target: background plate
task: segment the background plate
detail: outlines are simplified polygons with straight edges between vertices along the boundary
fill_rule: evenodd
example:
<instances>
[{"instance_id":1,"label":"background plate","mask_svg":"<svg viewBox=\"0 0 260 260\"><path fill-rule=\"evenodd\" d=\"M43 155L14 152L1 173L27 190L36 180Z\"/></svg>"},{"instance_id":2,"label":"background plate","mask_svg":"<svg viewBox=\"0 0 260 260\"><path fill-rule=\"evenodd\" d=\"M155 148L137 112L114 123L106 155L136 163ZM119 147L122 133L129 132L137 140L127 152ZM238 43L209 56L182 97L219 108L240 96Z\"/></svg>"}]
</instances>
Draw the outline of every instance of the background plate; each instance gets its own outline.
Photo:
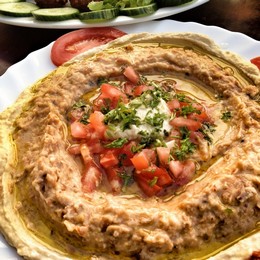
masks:
<instances>
[{"instance_id":1,"label":"background plate","mask_svg":"<svg viewBox=\"0 0 260 260\"><path fill-rule=\"evenodd\" d=\"M214 40L222 49L231 51L238 54L247 60L260 55L259 51L260 49L260 41L257 41L241 33L233 32L214 26L206 26L201 24L190 22L185 23L169 20L164 20L162 21L152 21L139 24L119 26L117 28L128 33L149 32L189 32L205 34ZM0 111L6 108L13 103L21 92L28 86L32 84L37 80L44 76L55 68L50 59L50 52L53 42L47 46L30 54L23 60L10 67L0 78ZM0 259L9 260L21 259L16 253L16 251L8 245L2 236L0 234Z\"/></svg>"},{"instance_id":2,"label":"background plate","mask_svg":"<svg viewBox=\"0 0 260 260\"><path fill-rule=\"evenodd\" d=\"M210 0L195 0L191 2L180 6L173 7L169 7L161 8L151 15L139 18L133 18L125 16L119 16L113 20L104 23L100 23L90 24L84 23L77 19L73 19L64 21L56 22L52 22L38 21L31 17L19 18L15 17L11 17L0 15L0 22L13 25L27 27L43 28L58 29L73 29L91 27L115 26L138 23L149 21L162 18L183 12L192 9L209 1Z\"/></svg>"}]
</instances>

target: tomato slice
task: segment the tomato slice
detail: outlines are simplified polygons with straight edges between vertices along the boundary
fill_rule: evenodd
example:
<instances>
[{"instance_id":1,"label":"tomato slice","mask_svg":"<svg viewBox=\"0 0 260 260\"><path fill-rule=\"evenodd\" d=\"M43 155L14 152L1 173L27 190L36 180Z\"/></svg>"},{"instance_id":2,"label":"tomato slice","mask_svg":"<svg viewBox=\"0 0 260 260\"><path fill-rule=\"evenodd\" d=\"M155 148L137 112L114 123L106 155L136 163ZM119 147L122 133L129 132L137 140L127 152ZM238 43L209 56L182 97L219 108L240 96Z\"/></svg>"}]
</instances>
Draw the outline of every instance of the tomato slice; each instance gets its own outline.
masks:
<instances>
[{"instance_id":1,"label":"tomato slice","mask_svg":"<svg viewBox=\"0 0 260 260\"><path fill-rule=\"evenodd\" d=\"M56 40L53 45L51 51L51 59L53 63L57 66L61 65L75 56L86 51L90 49L107 43L113 40L126 34L126 33L117 29L109 27L102 27L100 28L86 28L78 30L73 31L63 35Z\"/></svg>"},{"instance_id":2,"label":"tomato slice","mask_svg":"<svg viewBox=\"0 0 260 260\"><path fill-rule=\"evenodd\" d=\"M256 65L260 71L260 56L259 56L257 57L256 57L250 60L252 64Z\"/></svg>"}]
</instances>

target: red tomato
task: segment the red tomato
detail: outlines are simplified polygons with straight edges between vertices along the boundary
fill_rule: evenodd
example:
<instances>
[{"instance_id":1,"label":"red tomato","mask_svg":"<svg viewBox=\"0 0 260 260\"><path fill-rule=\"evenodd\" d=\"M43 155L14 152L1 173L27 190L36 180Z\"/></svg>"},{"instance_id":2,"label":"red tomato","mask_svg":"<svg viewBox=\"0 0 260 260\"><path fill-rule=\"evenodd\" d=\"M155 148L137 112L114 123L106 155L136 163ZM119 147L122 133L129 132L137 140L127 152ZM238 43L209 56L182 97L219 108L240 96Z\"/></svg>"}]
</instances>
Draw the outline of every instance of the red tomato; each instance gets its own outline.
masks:
<instances>
[{"instance_id":1,"label":"red tomato","mask_svg":"<svg viewBox=\"0 0 260 260\"><path fill-rule=\"evenodd\" d=\"M85 125L77 121L75 121L70 125L71 133L72 137L77 138L83 139L87 137L88 132L88 128L87 125Z\"/></svg>"},{"instance_id":2,"label":"red tomato","mask_svg":"<svg viewBox=\"0 0 260 260\"><path fill-rule=\"evenodd\" d=\"M94 111L89 117L89 121L93 128L100 138L103 138L106 130L107 128L103 121L104 121L104 117L105 117L102 113L98 111Z\"/></svg>"},{"instance_id":3,"label":"red tomato","mask_svg":"<svg viewBox=\"0 0 260 260\"><path fill-rule=\"evenodd\" d=\"M200 127L201 129L201 122L192 120L193 119L190 119L182 117L179 117L172 119L170 122L171 125L177 127L186 127L191 131L197 131Z\"/></svg>"},{"instance_id":4,"label":"red tomato","mask_svg":"<svg viewBox=\"0 0 260 260\"><path fill-rule=\"evenodd\" d=\"M55 41L51 50L51 59L54 64L58 66L62 65L65 62L69 60L75 56L88 50L94 47L99 46L113 40L126 34L125 32L109 27L104 27L102 28L87 28L73 31L66 34L60 37Z\"/></svg>"},{"instance_id":5,"label":"red tomato","mask_svg":"<svg viewBox=\"0 0 260 260\"><path fill-rule=\"evenodd\" d=\"M144 92L148 90L150 90L154 89L154 87L145 85L140 85L136 87L135 87L133 92L134 96L139 96Z\"/></svg>"},{"instance_id":6,"label":"red tomato","mask_svg":"<svg viewBox=\"0 0 260 260\"><path fill-rule=\"evenodd\" d=\"M138 184L141 189L147 196L151 197L159 193L162 189L162 187L161 187L156 184L152 185L150 184L151 182L144 177L140 175L139 174L136 178Z\"/></svg>"},{"instance_id":7,"label":"red tomato","mask_svg":"<svg viewBox=\"0 0 260 260\"><path fill-rule=\"evenodd\" d=\"M170 148L166 147L157 147L156 149L160 164L164 165L165 166L169 163L170 153Z\"/></svg>"},{"instance_id":8,"label":"red tomato","mask_svg":"<svg viewBox=\"0 0 260 260\"><path fill-rule=\"evenodd\" d=\"M121 161L122 165L127 166L131 166L133 165L131 159L134 155L134 153L132 151L132 147L137 145L138 144L134 141L130 141L130 142L126 144L120 149L119 150L119 155L124 155L126 156L122 156Z\"/></svg>"},{"instance_id":9,"label":"red tomato","mask_svg":"<svg viewBox=\"0 0 260 260\"><path fill-rule=\"evenodd\" d=\"M179 185L183 185L191 181L196 169L195 163L191 160L187 160L185 161L171 161L169 165L170 170L173 174L175 178L175 183Z\"/></svg>"},{"instance_id":10,"label":"red tomato","mask_svg":"<svg viewBox=\"0 0 260 260\"><path fill-rule=\"evenodd\" d=\"M176 99L172 99L174 100L171 100L167 102L167 105L170 110L170 111L174 111L176 109L180 109L180 102Z\"/></svg>"},{"instance_id":11,"label":"red tomato","mask_svg":"<svg viewBox=\"0 0 260 260\"><path fill-rule=\"evenodd\" d=\"M103 83L100 88L101 93L103 94L105 98L110 98L108 99L115 100L116 102L116 103L120 100L122 100L122 102L126 103L128 102L128 98L127 97L121 90L114 86L106 83Z\"/></svg>"},{"instance_id":12,"label":"red tomato","mask_svg":"<svg viewBox=\"0 0 260 260\"><path fill-rule=\"evenodd\" d=\"M134 84L137 84L138 83L140 78L139 77L138 73L134 70L132 66L127 66L129 67L126 67L123 73L126 78Z\"/></svg>"},{"instance_id":13,"label":"red tomato","mask_svg":"<svg viewBox=\"0 0 260 260\"><path fill-rule=\"evenodd\" d=\"M93 105L94 110L100 110L104 108L108 108L109 110L114 109L117 105L119 101L126 103L128 102L128 99L125 93L124 93L119 89L116 87L106 83L103 83L100 88L101 94L94 100Z\"/></svg>"},{"instance_id":14,"label":"red tomato","mask_svg":"<svg viewBox=\"0 0 260 260\"><path fill-rule=\"evenodd\" d=\"M136 154L135 154L133 158L131 158L131 160L136 170L140 171L141 170L148 168L150 164L149 158L146 153L145 153L143 149L142 151Z\"/></svg>"},{"instance_id":15,"label":"red tomato","mask_svg":"<svg viewBox=\"0 0 260 260\"><path fill-rule=\"evenodd\" d=\"M181 173L182 173L184 165L183 164L181 161L173 160L171 162L170 160L169 167L169 168L175 178L178 178Z\"/></svg>"},{"instance_id":16,"label":"red tomato","mask_svg":"<svg viewBox=\"0 0 260 260\"><path fill-rule=\"evenodd\" d=\"M81 178L82 188L83 192L88 192L86 193L92 192L100 185L102 178L102 173L101 171L96 164L92 163L87 167L84 170Z\"/></svg>"},{"instance_id":17,"label":"red tomato","mask_svg":"<svg viewBox=\"0 0 260 260\"><path fill-rule=\"evenodd\" d=\"M259 56L257 57L256 57L250 60L252 64L256 65L260 71L260 56Z\"/></svg>"},{"instance_id":18,"label":"red tomato","mask_svg":"<svg viewBox=\"0 0 260 260\"><path fill-rule=\"evenodd\" d=\"M106 169L106 173L108 180L109 183L112 190L112 191L117 193L121 191L122 185L122 179L119 175L119 169L114 167L111 167Z\"/></svg>"},{"instance_id":19,"label":"red tomato","mask_svg":"<svg viewBox=\"0 0 260 260\"><path fill-rule=\"evenodd\" d=\"M155 184L161 187L171 185L173 181L169 174L168 173L166 169L155 166L157 165L153 165L137 174L138 175L145 177L146 180L152 181L154 177L156 177L158 178Z\"/></svg>"},{"instance_id":20,"label":"red tomato","mask_svg":"<svg viewBox=\"0 0 260 260\"><path fill-rule=\"evenodd\" d=\"M105 152L106 153L101 154L100 160L100 164L105 168L107 168L115 166L119 163L119 161L117 157L116 153L113 152L113 150L109 150Z\"/></svg>"}]
</instances>

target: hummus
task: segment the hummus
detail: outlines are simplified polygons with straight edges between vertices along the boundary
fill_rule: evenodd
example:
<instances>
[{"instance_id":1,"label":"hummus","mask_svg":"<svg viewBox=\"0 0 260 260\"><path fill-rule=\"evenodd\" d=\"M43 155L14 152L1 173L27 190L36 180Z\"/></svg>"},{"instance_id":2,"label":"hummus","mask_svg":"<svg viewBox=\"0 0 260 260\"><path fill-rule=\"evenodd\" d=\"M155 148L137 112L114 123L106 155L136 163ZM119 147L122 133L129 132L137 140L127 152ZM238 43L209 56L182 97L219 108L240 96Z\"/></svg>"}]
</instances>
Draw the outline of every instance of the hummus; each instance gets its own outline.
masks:
<instances>
[{"instance_id":1,"label":"hummus","mask_svg":"<svg viewBox=\"0 0 260 260\"><path fill-rule=\"evenodd\" d=\"M0 149L1 174L0 195L0 228L8 242L17 249L18 254L28 259L196 259L200 258L225 259L248 259L256 251L260 251L260 235L259 231L260 217L260 114L259 97L260 77L259 72L254 66L231 53L222 51L206 36L194 34L147 34L143 33L125 36L110 43L87 52L58 68L46 77L24 91L13 105L1 114ZM83 187L82 178L83 165L80 158L68 152L72 143L68 113L75 102L90 93L89 101L96 94L101 79L113 79L121 75L123 68L132 66L143 77L163 76L175 80L177 89L201 103L205 103L213 120L214 130L210 135L211 143L203 139L196 151L188 158L196 163L196 172L190 181L184 185L168 189L166 193L156 196L147 197L139 190L130 190L116 194L107 189L99 188L91 192L86 192ZM168 111L162 100L163 111ZM117 137L127 137L118 133Z\"/></svg>"}]
</instances>

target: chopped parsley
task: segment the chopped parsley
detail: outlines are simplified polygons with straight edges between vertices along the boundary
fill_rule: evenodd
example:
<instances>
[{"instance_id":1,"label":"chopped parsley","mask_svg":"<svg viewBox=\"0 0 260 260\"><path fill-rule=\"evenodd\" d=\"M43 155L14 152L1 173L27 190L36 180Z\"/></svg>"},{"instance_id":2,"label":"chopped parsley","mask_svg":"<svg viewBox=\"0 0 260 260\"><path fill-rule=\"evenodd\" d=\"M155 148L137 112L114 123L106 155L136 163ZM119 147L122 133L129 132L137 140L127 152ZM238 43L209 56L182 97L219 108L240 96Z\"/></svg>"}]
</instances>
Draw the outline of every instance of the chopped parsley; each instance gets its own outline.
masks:
<instances>
[{"instance_id":1,"label":"chopped parsley","mask_svg":"<svg viewBox=\"0 0 260 260\"><path fill-rule=\"evenodd\" d=\"M204 123L203 123L201 128L199 130L203 135L205 140L206 140L210 143L212 143L212 139L210 135L211 134L216 131L215 126L216 125L213 125L207 122L206 122Z\"/></svg>"},{"instance_id":2,"label":"chopped parsley","mask_svg":"<svg viewBox=\"0 0 260 260\"><path fill-rule=\"evenodd\" d=\"M84 113L80 119L80 123L84 124L86 124L84 125L89 124L89 113Z\"/></svg>"},{"instance_id":3,"label":"chopped parsley","mask_svg":"<svg viewBox=\"0 0 260 260\"><path fill-rule=\"evenodd\" d=\"M144 147L145 149L146 144L137 144L139 145L134 145L131 147L131 151L132 153L136 153L140 152Z\"/></svg>"},{"instance_id":4,"label":"chopped parsley","mask_svg":"<svg viewBox=\"0 0 260 260\"><path fill-rule=\"evenodd\" d=\"M189 130L185 127L181 127L180 130L181 136L180 145L181 146L176 149L176 146L174 149L173 153L176 157L178 160L182 160L186 159L188 155L193 153L196 148L196 145L190 141L190 134Z\"/></svg>"},{"instance_id":5,"label":"chopped parsley","mask_svg":"<svg viewBox=\"0 0 260 260\"><path fill-rule=\"evenodd\" d=\"M72 107L72 109L85 108L87 105L85 100L83 99L81 99L75 103L74 104Z\"/></svg>"},{"instance_id":6,"label":"chopped parsley","mask_svg":"<svg viewBox=\"0 0 260 260\"><path fill-rule=\"evenodd\" d=\"M227 112L223 112L222 115L221 119L225 122L229 121L232 117L232 115L230 111L225 111Z\"/></svg>"},{"instance_id":7,"label":"chopped parsley","mask_svg":"<svg viewBox=\"0 0 260 260\"><path fill-rule=\"evenodd\" d=\"M158 181L158 177L156 176L155 175L153 179L149 181L149 186L154 187L152 186L156 185L157 181Z\"/></svg>"},{"instance_id":8,"label":"chopped parsley","mask_svg":"<svg viewBox=\"0 0 260 260\"><path fill-rule=\"evenodd\" d=\"M195 144L191 142L189 138L185 138L180 141L180 146L176 151L175 149L174 153L177 159L181 161L185 159L186 159L187 155L193 153L196 148L196 146Z\"/></svg>"},{"instance_id":9,"label":"chopped parsley","mask_svg":"<svg viewBox=\"0 0 260 260\"><path fill-rule=\"evenodd\" d=\"M130 186L134 181L132 172L130 173L129 173L125 171L120 171L122 172L118 172L118 176L123 180L123 190L128 186Z\"/></svg>"},{"instance_id":10,"label":"chopped parsley","mask_svg":"<svg viewBox=\"0 0 260 260\"><path fill-rule=\"evenodd\" d=\"M128 139L126 138L119 138L115 140L108 144L104 145L106 148L120 148L124 146L124 143L125 145L128 141Z\"/></svg>"},{"instance_id":11,"label":"chopped parsley","mask_svg":"<svg viewBox=\"0 0 260 260\"><path fill-rule=\"evenodd\" d=\"M189 104L190 101L186 96L185 94L181 93L177 93L174 97L180 102L188 102Z\"/></svg>"},{"instance_id":12,"label":"chopped parsley","mask_svg":"<svg viewBox=\"0 0 260 260\"><path fill-rule=\"evenodd\" d=\"M136 114L136 110L128 107L124 104L123 103L119 103L117 107L113 110L112 110L105 115L104 123L108 125L120 125L122 131L123 131L130 128L131 125L137 125L137 126L141 124L140 119Z\"/></svg>"},{"instance_id":13,"label":"chopped parsley","mask_svg":"<svg viewBox=\"0 0 260 260\"><path fill-rule=\"evenodd\" d=\"M162 114L158 112L153 115L149 115L153 112L152 111L151 109L147 114L145 118L145 122L152 126L156 127L157 129L158 127L161 128L163 126L164 120L168 117L164 114Z\"/></svg>"},{"instance_id":14,"label":"chopped parsley","mask_svg":"<svg viewBox=\"0 0 260 260\"><path fill-rule=\"evenodd\" d=\"M186 105L188 106L184 106L181 108L180 115L185 116L190 115L188 114L194 113L201 114L201 110L195 108L190 104Z\"/></svg>"},{"instance_id":15,"label":"chopped parsley","mask_svg":"<svg viewBox=\"0 0 260 260\"><path fill-rule=\"evenodd\" d=\"M138 133L141 137L139 143L142 145L144 145L144 149L145 148L153 146L156 147L161 146L165 146L165 143L162 136L161 136L159 132L155 131L154 131L150 133L146 131L141 131Z\"/></svg>"}]
</instances>

